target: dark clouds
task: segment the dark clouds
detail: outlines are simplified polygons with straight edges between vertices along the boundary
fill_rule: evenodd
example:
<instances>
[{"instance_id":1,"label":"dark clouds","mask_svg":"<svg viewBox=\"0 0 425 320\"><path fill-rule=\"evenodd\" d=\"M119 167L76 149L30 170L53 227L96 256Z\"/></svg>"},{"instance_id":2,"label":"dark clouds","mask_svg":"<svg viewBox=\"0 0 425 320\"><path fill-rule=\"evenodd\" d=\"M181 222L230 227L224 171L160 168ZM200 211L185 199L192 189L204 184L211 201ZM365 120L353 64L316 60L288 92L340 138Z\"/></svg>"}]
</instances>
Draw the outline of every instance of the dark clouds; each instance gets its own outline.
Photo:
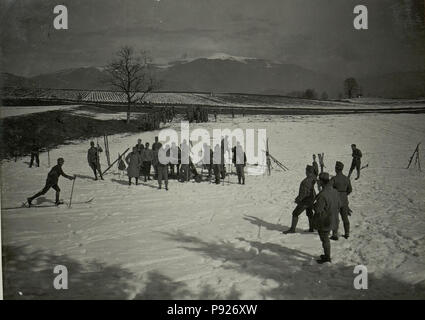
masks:
<instances>
[{"instance_id":1,"label":"dark clouds","mask_svg":"<svg viewBox=\"0 0 425 320\"><path fill-rule=\"evenodd\" d=\"M25 75L47 72L70 67L105 64L120 46L126 44L150 51L158 64L184 57L207 56L217 52L276 60L296 64L319 71L336 75L378 73L423 68L424 55L422 45L425 41L423 30L423 1L419 0L366 0L361 2L369 7L369 31L353 31L353 8L359 2L352 0L151 0L61 0L69 9L69 31L57 31L52 28L53 8L58 2L50 0L1 0L2 12L1 38L3 70Z\"/></svg>"}]
</instances>

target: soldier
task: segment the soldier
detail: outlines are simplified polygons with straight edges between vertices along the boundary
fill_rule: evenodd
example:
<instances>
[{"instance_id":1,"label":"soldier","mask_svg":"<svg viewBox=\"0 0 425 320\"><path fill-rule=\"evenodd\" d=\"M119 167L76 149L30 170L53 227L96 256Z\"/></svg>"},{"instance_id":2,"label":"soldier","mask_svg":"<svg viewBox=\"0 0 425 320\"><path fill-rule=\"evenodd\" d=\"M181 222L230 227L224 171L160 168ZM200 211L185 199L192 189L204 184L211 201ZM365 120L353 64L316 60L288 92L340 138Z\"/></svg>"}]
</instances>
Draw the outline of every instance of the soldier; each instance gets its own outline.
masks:
<instances>
[{"instance_id":1,"label":"soldier","mask_svg":"<svg viewBox=\"0 0 425 320\"><path fill-rule=\"evenodd\" d=\"M180 147L181 152L180 155L181 164L180 169L180 176L181 174L180 180L183 182L189 181L189 170L190 158L189 160L190 154L190 148L185 139L184 139Z\"/></svg>"},{"instance_id":2,"label":"soldier","mask_svg":"<svg viewBox=\"0 0 425 320\"><path fill-rule=\"evenodd\" d=\"M214 146L213 159L213 171L215 178L215 182L216 184L220 184L220 180L221 162L221 158L222 160L221 153L221 149L219 144L216 144L215 148Z\"/></svg>"},{"instance_id":3,"label":"soldier","mask_svg":"<svg viewBox=\"0 0 425 320\"><path fill-rule=\"evenodd\" d=\"M137 186L138 184L138 178L140 173L141 159L136 147L133 147L132 152L128 154L125 160L126 161L128 165L127 170L128 175L129 185L131 185L131 181L134 176L136 183Z\"/></svg>"},{"instance_id":4,"label":"soldier","mask_svg":"<svg viewBox=\"0 0 425 320\"><path fill-rule=\"evenodd\" d=\"M76 176L70 176L64 173L62 169L63 163L64 165L64 160L63 158L59 158L58 160L57 158L57 165L52 168L48 174L46 181L45 187L39 192L33 196L29 198L27 198L28 206L30 207L32 203L33 200L38 197L45 194L51 188L52 188L56 191L55 204L58 205L64 203L59 200L60 194L60 189L58 185L58 180L61 175L70 180L74 180Z\"/></svg>"},{"instance_id":5,"label":"soldier","mask_svg":"<svg viewBox=\"0 0 425 320\"><path fill-rule=\"evenodd\" d=\"M246 155L239 141L238 141L236 146L233 149L233 162L235 165L238 178L238 183L241 184L241 180L243 185L245 184L245 179L244 168L246 165L247 160Z\"/></svg>"},{"instance_id":6,"label":"soldier","mask_svg":"<svg viewBox=\"0 0 425 320\"><path fill-rule=\"evenodd\" d=\"M214 110L213 114L214 116L215 122L217 122L217 110Z\"/></svg>"},{"instance_id":7,"label":"soldier","mask_svg":"<svg viewBox=\"0 0 425 320\"><path fill-rule=\"evenodd\" d=\"M178 177L179 175L179 149L175 142L172 142L170 150L171 158L170 168L170 172L173 177Z\"/></svg>"},{"instance_id":8,"label":"soldier","mask_svg":"<svg viewBox=\"0 0 425 320\"><path fill-rule=\"evenodd\" d=\"M144 177L144 181L151 180L150 175L151 166L152 162L153 153L151 149L149 149L149 144L150 143L146 142L145 147L142 151L141 156L142 166L143 170L142 174Z\"/></svg>"},{"instance_id":9,"label":"soldier","mask_svg":"<svg viewBox=\"0 0 425 320\"><path fill-rule=\"evenodd\" d=\"M299 215L305 210L309 221L309 232L314 232L312 223L313 211L312 211L314 199L316 194L314 188L316 181L314 174L313 166L307 165L305 173L306 173L306 177L301 183L299 189L299 193L295 200L295 202L297 205L292 214L292 221L291 226L288 230L283 232L284 234L295 233Z\"/></svg>"},{"instance_id":10,"label":"soldier","mask_svg":"<svg viewBox=\"0 0 425 320\"><path fill-rule=\"evenodd\" d=\"M39 157L40 148L35 139L34 138L32 142L31 153L31 158L29 166L30 169L33 165L35 159L35 161L38 168L40 166Z\"/></svg>"},{"instance_id":11,"label":"soldier","mask_svg":"<svg viewBox=\"0 0 425 320\"><path fill-rule=\"evenodd\" d=\"M159 158L158 165L158 189L162 189L162 180L164 180L165 186L165 190L169 191L168 190L168 163L164 163L164 161L167 157L167 155L169 156L170 149L168 145L164 146L166 147L161 146L161 147L158 151L158 160Z\"/></svg>"},{"instance_id":12,"label":"soldier","mask_svg":"<svg viewBox=\"0 0 425 320\"><path fill-rule=\"evenodd\" d=\"M344 238L348 239L350 231L350 225L348 216L350 215L349 208L348 195L352 192L352 188L351 183L349 178L345 176L342 172L344 167L343 163L337 161L335 167L336 176L332 178L330 184L338 191L341 207L339 211L343 222L344 229L345 235L344 233ZM339 219L338 218L336 226L333 230L331 240L338 240Z\"/></svg>"},{"instance_id":13,"label":"soldier","mask_svg":"<svg viewBox=\"0 0 425 320\"><path fill-rule=\"evenodd\" d=\"M338 216L338 212L340 208L340 201L338 193L333 187L329 180L329 173L324 172L319 175L319 183L322 187L322 191L318 195L314 207L313 225L318 231L321 242L323 247L324 253L317 262L320 264L327 262L331 262L331 246L329 236L330 231L334 229Z\"/></svg>"},{"instance_id":14,"label":"soldier","mask_svg":"<svg viewBox=\"0 0 425 320\"><path fill-rule=\"evenodd\" d=\"M99 155L100 152L103 152L102 148L99 145L95 148L94 141L90 141L90 148L88 149L87 156L88 163L91 168L93 171L95 178L94 180L98 180L97 176L97 172L99 172L99 175L102 181L103 179L104 181L101 171Z\"/></svg>"},{"instance_id":15,"label":"soldier","mask_svg":"<svg viewBox=\"0 0 425 320\"><path fill-rule=\"evenodd\" d=\"M351 166L349 171L348 178L350 178L353 170L356 169L357 173L357 177L354 179L357 180L360 178L361 163L362 153L356 146L356 144L352 144L351 146L352 150L352 157L353 157Z\"/></svg>"},{"instance_id":16,"label":"soldier","mask_svg":"<svg viewBox=\"0 0 425 320\"><path fill-rule=\"evenodd\" d=\"M158 177L158 152L162 145L158 140L158 136L155 137L155 141L152 145L152 149L153 155L152 160L152 164L154 168L154 178L157 179Z\"/></svg>"}]
</instances>

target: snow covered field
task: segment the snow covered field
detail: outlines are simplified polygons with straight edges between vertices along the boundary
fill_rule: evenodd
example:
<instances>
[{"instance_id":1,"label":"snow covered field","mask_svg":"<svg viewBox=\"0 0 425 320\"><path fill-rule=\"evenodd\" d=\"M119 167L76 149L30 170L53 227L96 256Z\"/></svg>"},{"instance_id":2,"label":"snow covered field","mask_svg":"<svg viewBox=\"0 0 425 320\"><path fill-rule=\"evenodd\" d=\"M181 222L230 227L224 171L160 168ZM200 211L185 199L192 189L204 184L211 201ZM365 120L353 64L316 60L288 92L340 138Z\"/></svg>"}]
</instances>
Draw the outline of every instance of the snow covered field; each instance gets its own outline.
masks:
<instances>
[{"instance_id":1,"label":"snow covered field","mask_svg":"<svg viewBox=\"0 0 425 320\"><path fill-rule=\"evenodd\" d=\"M240 187L234 174L224 185L191 182L181 183L171 180L168 191L156 189L157 184L153 181L137 186L128 186L126 176L120 174L115 166L105 177L105 181L95 181L85 159L89 141L81 141L50 151L51 159L65 157L64 171L68 174L77 174L72 207L18 208L24 200L42 187L48 172L46 154L41 154L42 167L29 169L26 159L2 163L2 231L3 249L7 257L4 266L5 298L20 299L74 299L318 299L425 298L425 172L404 169L418 141L425 144L425 115L394 114L390 115L370 114L365 115L313 116L256 116L240 118L219 117L220 122L203 124L207 128L267 128L271 154L291 169L287 173L274 168L270 177L266 175L248 176L246 185ZM306 233L307 219L303 213L298 224L299 234L282 235L289 226L299 183L303 178L305 165L311 162L311 154L324 152L326 169L331 174L336 160L344 161L346 174L351 161L350 143L356 143L363 153L363 164L369 164L358 181L353 181L353 193L350 197L352 236L332 243L332 264L318 265L315 260L323 252L318 235ZM109 139L111 157L135 144L138 138L152 143L157 132L149 132L141 134L116 135ZM367 266L369 273L369 290L353 289L353 267L360 264ZM66 265L69 273L69 290L53 290L54 265ZM72 182L60 177L61 196L66 202L69 198ZM39 202L48 205L53 203L54 192L50 191ZM422 144L421 159L425 165L424 149ZM77 204L93 197L90 204Z\"/></svg>"},{"instance_id":2,"label":"snow covered field","mask_svg":"<svg viewBox=\"0 0 425 320\"><path fill-rule=\"evenodd\" d=\"M67 110L72 109L78 107L78 105L59 105L57 106L13 106L9 107L3 106L0 107L0 118L4 118L29 114L36 113L51 111L58 110Z\"/></svg>"}]
</instances>

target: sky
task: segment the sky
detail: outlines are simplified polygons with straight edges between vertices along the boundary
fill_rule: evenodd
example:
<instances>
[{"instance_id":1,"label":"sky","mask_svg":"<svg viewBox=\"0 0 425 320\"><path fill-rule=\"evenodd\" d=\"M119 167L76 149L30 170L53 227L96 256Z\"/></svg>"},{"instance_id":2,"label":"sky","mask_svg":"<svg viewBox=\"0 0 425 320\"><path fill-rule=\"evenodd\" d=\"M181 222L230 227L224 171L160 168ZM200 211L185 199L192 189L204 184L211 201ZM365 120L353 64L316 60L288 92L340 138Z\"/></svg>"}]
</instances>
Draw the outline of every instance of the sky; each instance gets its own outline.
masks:
<instances>
[{"instance_id":1,"label":"sky","mask_svg":"<svg viewBox=\"0 0 425 320\"><path fill-rule=\"evenodd\" d=\"M150 52L154 62L161 64L185 58L206 57L220 52L232 55L266 59L294 64L326 74L362 76L425 68L425 30L423 0L164 0L60 0L0 0L1 23L0 36L0 64L2 71L27 76L69 68L85 66L104 66L121 46L126 45ZM354 30L353 23L354 16L353 9L358 4L367 5L369 13L369 29L361 31ZM54 30L53 25L53 9L58 3L68 7L69 30Z\"/></svg>"}]
</instances>

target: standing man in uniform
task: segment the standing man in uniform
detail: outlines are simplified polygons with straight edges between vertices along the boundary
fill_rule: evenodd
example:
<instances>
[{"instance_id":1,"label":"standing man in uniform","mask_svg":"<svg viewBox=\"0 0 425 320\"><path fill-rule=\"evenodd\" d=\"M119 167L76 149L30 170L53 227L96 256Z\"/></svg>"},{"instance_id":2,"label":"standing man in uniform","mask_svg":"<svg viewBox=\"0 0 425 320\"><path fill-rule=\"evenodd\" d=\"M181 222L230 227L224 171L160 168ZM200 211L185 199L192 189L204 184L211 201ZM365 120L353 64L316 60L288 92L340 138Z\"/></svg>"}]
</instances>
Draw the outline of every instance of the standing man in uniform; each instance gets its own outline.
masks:
<instances>
[{"instance_id":1,"label":"standing man in uniform","mask_svg":"<svg viewBox=\"0 0 425 320\"><path fill-rule=\"evenodd\" d=\"M59 200L60 196L60 189L58 185L58 180L61 175L70 180L74 180L76 176L70 176L64 173L62 169L62 167L64 163L64 159L62 158L58 158L57 161L57 165L52 168L48 174L46 181L45 187L39 192L33 196L27 199L28 204L29 208L32 204L32 201L36 198L40 196L45 194L51 188L52 188L56 191L55 204L58 205L63 203Z\"/></svg>"},{"instance_id":2,"label":"standing man in uniform","mask_svg":"<svg viewBox=\"0 0 425 320\"><path fill-rule=\"evenodd\" d=\"M156 136L155 139L155 141L152 145L152 149L153 155L152 160L152 164L154 168L155 176L154 174L154 179L157 179L158 177L158 152L162 145L158 140L158 136Z\"/></svg>"},{"instance_id":3,"label":"standing man in uniform","mask_svg":"<svg viewBox=\"0 0 425 320\"><path fill-rule=\"evenodd\" d=\"M39 157L40 149L39 145L38 144L34 138L33 141L31 149L31 158L29 166L30 169L33 165L35 159L35 161L38 168L40 165Z\"/></svg>"},{"instance_id":4,"label":"standing man in uniform","mask_svg":"<svg viewBox=\"0 0 425 320\"><path fill-rule=\"evenodd\" d=\"M165 186L165 190L169 191L168 190L168 167L169 163L165 161L170 157L170 150L169 145L165 145L167 146L161 146L161 147L158 151L158 189L162 189L162 182L164 179Z\"/></svg>"},{"instance_id":5,"label":"standing man in uniform","mask_svg":"<svg viewBox=\"0 0 425 320\"><path fill-rule=\"evenodd\" d=\"M93 171L95 178L95 180L98 180L97 175L97 171L102 181L103 179L104 181L101 171L99 155L100 152L103 152L102 148L98 145L96 148L93 141L90 142L90 147L88 150L87 157L88 163L91 168Z\"/></svg>"},{"instance_id":6,"label":"standing man in uniform","mask_svg":"<svg viewBox=\"0 0 425 320\"><path fill-rule=\"evenodd\" d=\"M247 161L246 154L243 149L242 146L239 141L238 141L236 146L233 149L233 162L235 165L238 178L238 183L241 184L241 180L243 185L245 184L245 175L244 170Z\"/></svg>"},{"instance_id":7,"label":"standing man in uniform","mask_svg":"<svg viewBox=\"0 0 425 320\"><path fill-rule=\"evenodd\" d=\"M348 196L352 191L351 180L342 173L344 166L342 162L337 161L335 167L336 176L332 178L330 184L338 191L341 207L339 211L342 219L345 233L344 238L348 239L350 231L349 212L349 207ZM331 240L338 240L339 218L335 227L333 230Z\"/></svg>"},{"instance_id":8,"label":"standing man in uniform","mask_svg":"<svg viewBox=\"0 0 425 320\"><path fill-rule=\"evenodd\" d=\"M351 146L352 150L352 163L349 171L348 178L350 178L352 173L355 168L357 172L357 177L354 179L357 180L360 178L361 163L362 153L357 147L356 144L352 144Z\"/></svg>"},{"instance_id":9,"label":"standing man in uniform","mask_svg":"<svg viewBox=\"0 0 425 320\"><path fill-rule=\"evenodd\" d=\"M314 187L316 180L314 176L314 170L312 166L308 165L307 164L305 174L306 172L306 177L301 183L299 189L299 193L295 200L295 202L297 205L292 214L292 221L291 226L288 230L283 232L284 234L295 233L299 215L305 210L309 221L309 232L314 232L312 221L313 215L313 203L316 195Z\"/></svg>"},{"instance_id":10,"label":"standing man in uniform","mask_svg":"<svg viewBox=\"0 0 425 320\"><path fill-rule=\"evenodd\" d=\"M331 262L331 246L329 236L331 230L334 230L336 222L338 218L338 212L340 208L340 202L338 192L333 187L329 180L329 174L325 172L319 174L319 183L322 187L321 191L318 195L314 206L313 227L318 230L319 236L323 247L324 253L317 262L320 264L327 262Z\"/></svg>"}]
</instances>

